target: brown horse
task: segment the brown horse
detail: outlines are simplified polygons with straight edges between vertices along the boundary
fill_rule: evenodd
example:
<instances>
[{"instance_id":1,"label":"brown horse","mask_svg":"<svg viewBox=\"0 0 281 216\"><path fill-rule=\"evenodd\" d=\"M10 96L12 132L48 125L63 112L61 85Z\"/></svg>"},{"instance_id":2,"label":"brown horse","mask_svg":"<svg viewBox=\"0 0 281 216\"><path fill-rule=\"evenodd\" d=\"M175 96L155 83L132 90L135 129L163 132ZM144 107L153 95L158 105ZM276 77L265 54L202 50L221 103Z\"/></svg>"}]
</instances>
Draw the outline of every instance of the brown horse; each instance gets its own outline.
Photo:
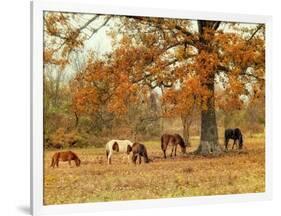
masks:
<instances>
[{"instance_id":1,"label":"brown horse","mask_svg":"<svg viewBox=\"0 0 281 216\"><path fill-rule=\"evenodd\" d=\"M70 151L66 151L64 152L57 152L53 155L52 159L51 166L52 167L54 168L55 166L59 167L59 161L68 161L69 165L71 165L71 160L74 160L76 165L76 166L80 166L81 162L81 160L79 158L74 152Z\"/></svg>"},{"instance_id":2,"label":"brown horse","mask_svg":"<svg viewBox=\"0 0 281 216\"><path fill-rule=\"evenodd\" d=\"M132 159L133 163L136 164L137 157L139 157L139 164L141 164L141 157L145 158L144 159L144 162L147 163L150 161L148 157L147 151L145 145L140 143L133 143L133 145L132 146L128 145L127 148L127 154L130 154L130 152L133 152Z\"/></svg>"},{"instance_id":3,"label":"brown horse","mask_svg":"<svg viewBox=\"0 0 281 216\"><path fill-rule=\"evenodd\" d=\"M172 145L172 151L170 156L172 157L174 151L174 156L176 156L177 146L178 145L180 145L182 153L185 154L186 152L186 145L182 137L178 134L172 134L174 135L168 134L163 134L161 137L161 148L164 154L164 158L166 158L166 151L169 144Z\"/></svg>"}]
</instances>

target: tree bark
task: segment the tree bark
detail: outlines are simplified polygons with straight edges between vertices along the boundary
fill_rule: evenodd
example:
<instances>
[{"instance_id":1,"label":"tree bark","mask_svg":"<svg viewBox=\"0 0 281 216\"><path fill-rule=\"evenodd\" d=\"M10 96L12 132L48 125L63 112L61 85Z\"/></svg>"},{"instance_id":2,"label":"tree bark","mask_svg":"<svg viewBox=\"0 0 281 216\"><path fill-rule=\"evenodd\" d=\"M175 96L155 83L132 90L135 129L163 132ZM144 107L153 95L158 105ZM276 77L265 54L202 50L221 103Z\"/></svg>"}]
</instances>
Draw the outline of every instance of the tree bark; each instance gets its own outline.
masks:
<instances>
[{"instance_id":1,"label":"tree bark","mask_svg":"<svg viewBox=\"0 0 281 216\"><path fill-rule=\"evenodd\" d=\"M191 124L192 120L191 117L186 116L182 116L181 118L183 127L183 136L186 146L189 147L191 146L189 138L190 138L189 131Z\"/></svg>"},{"instance_id":2,"label":"tree bark","mask_svg":"<svg viewBox=\"0 0 281 216\"><path fill-rule=\"evenodd\" d=\"M212 80L211 82L207 84L208 90L209 90L211 94L208 98L206 104L206 109L202 108L201 113L201 131L200 144L196 152L197 153L204 155L213 154L217 154L221 153L221 149L219 145L218 139L218 135L216 117L215 107L214 94L214 79L210 79Z\"/></svg>"},{"instance_id":3,"label":"tree bark","mask_svg":"<svg viewBox=\"0 0 281 216\"><path fill-rule=\"evenodd\" d=\"M203 84L208 90L210 94L207 99L206 103L206 107L201 108L201 132L200 143L198 148L195 152L203 155L214 154L218 154L222 152L222 151L219 145L218 138L217 124L216 120L215 101L214 93L215 87L215 70L214 73L210 74L205 84ZM201 49L205 49L208 53L209 46L208 48L209 43L203 36L206 29L211 29L215 31L218 29L221 23L220 21L206 21L198 20L198 24L199 40L201 44Z\"/></svg>"}]
</instances>

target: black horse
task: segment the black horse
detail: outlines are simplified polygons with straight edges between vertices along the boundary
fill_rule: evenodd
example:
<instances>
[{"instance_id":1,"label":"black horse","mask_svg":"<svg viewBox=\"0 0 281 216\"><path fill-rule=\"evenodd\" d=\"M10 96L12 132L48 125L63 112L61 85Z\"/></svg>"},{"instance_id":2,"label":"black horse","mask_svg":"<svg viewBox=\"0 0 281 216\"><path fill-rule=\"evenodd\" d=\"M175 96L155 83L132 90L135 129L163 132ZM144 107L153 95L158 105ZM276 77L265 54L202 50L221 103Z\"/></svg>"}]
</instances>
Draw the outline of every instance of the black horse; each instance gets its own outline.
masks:
<instances>
[{"instance_id":1,"label":"black horse","mask_svg":"<svg viewBox=\"0 0 281 216\"><path fill-rule=\"evenodd\" d=\"M234 141L232 148L233 150L234 148L234 146L237 145L237 141L239 141L239 149L242 149L243 145L243 136L240 129L238 128L234 128L236 129L226 129L225 132L225 149L228 150L228 145L229 139L233 139Z\"/></svg>"}]
</instances>

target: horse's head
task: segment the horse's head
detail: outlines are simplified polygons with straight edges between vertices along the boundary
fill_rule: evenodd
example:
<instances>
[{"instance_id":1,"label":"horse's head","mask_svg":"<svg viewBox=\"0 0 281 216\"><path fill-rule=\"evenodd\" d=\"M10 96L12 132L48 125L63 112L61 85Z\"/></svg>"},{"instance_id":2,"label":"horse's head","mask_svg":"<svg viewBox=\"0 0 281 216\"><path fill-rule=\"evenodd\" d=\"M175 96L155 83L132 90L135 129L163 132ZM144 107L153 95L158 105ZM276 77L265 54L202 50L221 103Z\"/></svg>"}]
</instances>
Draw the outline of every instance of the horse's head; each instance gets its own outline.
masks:
<instances>
[{"instance_id":1,"label":"horse's head","mask_svg":"<svg viewBox=\"0 0 281 216\"><path fill-rule=\"evenodd\" d=\"M181 152L184 154L186 154L186 145L182 146L181 147Z\"/></svg>"},{"instance_id":2,"label":"horse's head","mask_svg":"<svg viewBox=\"0 0 281 216\"><path fill-rule=\"evenodd\" d=\"M132 152L132 148L129 144L127 147L127 154L130 154L131 150Z\"/></svg>"},{"instance_id":3,"label":"horse's head","mask_svg":"<svg viewBox=\"0 0 281 216\"><path fill-rule=\"evenodd\" d=\"M78 157L75 161L75 163L77 167L80 166L81 162L81 161Z\"/></svg>"},{"instance_id":4,"label":"horse's head","mask_svg":"<svg viewBox=\"0 0 281 216\"><path fill-rule=\"evenodd\" d=\"M239 138L239 149L242 149L243 147L243 135L241 134Z\"/></svg>"},{"instance_id":5,"label":"horse's head","mask_svg":"<svg viewBox=\"0 0 281 216\"><path fill-rule=\"evenodd\" d=\"M185 154L187 153L187 149L186 151L188 145L181 137L181 141L180 144L182 153Z\"/></svg>"}]
</instances>

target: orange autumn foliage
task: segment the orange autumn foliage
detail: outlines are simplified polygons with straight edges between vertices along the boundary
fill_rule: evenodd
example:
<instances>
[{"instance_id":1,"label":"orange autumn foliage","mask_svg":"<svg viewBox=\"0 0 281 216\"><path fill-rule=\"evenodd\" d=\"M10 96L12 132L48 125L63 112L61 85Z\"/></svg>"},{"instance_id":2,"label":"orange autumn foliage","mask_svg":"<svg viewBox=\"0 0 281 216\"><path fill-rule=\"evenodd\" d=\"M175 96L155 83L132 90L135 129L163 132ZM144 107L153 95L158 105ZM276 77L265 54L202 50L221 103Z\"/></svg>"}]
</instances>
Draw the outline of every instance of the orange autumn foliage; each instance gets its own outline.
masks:
<instances>
[{"instance_id":1,"label":"orange autumn foliage","mask_svg":"<svg viewBox=\"0 0 281 216\"><path fill-rule=\"evenodd\" d=\"M214 110L213 104L222 109L240 109L246 101L251 102L251 98L264 93L265 61L264 26L259 24L244 24L201 20L195 21L179 19L116 16L117 23L116 28L111 28L108 34L112 36L113 41L112 52L102 56L98 59L90 55L89 59L82 70L76 71L75 78L71 81L72 103L72 110L76 113L82 115L91 115L96 112L105 111L120 117L127 113L130 103L136 103L141 100L140 95L145 95L144 91L150 91L157 88L165 89L162 100L166 107L165 115L170 116L188 115L195 105L199 111ZM45 16L45 31L48 35L44 52L44 63L60 65L62 67L70 63L68 57L71 52L84 48L87 36L82 25L73 26L69 24L79 16L63 13L50 13ZM98 15L87 15L89 21L97 19ZM258 33L253 35L257 29Z\"/></svg>"}]
</instances>

